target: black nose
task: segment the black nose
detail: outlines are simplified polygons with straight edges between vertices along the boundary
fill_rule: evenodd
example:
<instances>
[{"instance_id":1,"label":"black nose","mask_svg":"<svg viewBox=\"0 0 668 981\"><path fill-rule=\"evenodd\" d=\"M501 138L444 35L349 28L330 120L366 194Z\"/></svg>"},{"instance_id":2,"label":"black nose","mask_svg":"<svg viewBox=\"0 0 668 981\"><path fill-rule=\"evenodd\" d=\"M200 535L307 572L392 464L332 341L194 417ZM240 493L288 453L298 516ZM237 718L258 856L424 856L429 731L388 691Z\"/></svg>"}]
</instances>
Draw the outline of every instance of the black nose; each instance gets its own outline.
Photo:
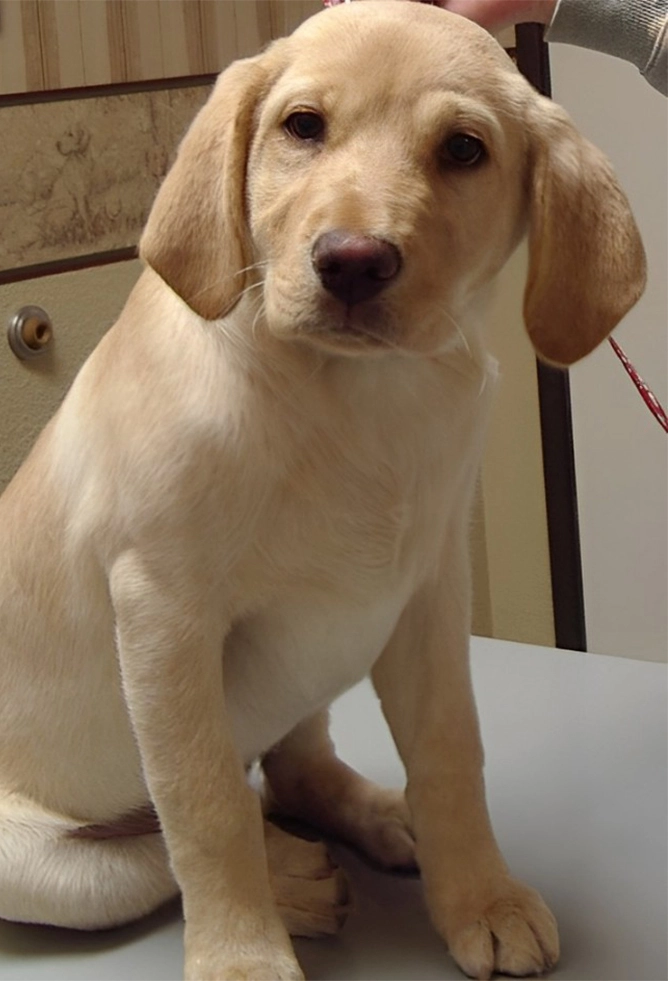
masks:
<instances>
[{"instance_id":1,"label":"black nose","mask_svg":"<svg viewBox=\"0 0 668 981\"><path fill-rule=\"evenodd\" d=\"M342 230L335 230L323 234L316 240L312 253L312 262L323 286L338 299L349 305L373 298L384 289L397 277L402 265L401 254L393 244L385 240Z\"/></svg>"}]
</instances>

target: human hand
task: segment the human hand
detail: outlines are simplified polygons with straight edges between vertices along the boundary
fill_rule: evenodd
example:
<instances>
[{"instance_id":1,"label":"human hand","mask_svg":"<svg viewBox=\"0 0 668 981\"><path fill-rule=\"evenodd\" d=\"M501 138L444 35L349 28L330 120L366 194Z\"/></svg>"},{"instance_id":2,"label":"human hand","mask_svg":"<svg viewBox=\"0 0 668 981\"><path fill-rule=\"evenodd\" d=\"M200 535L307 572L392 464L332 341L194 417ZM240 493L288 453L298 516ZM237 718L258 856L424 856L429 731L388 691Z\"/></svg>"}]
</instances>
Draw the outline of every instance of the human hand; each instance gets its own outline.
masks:
<instances>
[{"instance_id":1,"label":"human hand","mask_svg":"<svg viewBox=\"0 0 668 981\"><path fill-rule=\"evenodd\" d=\"M547 24L551 22L558 0L417 0L417 2L427 2L471 19L490 31L495 32L512 25L530 22ZM326 6L335 6L345 0L324 0Z\"/></svg>"},{"instance_id":2,"label":"human hand","mask_svg":"<svg viewBox=\"0 0 668 981\"><path fill-rule=\"evenodd\" d=\"M494 32L515 24L531 22L549 24L555 11L557 0L426 0L434 5L466 17L476 22L485 28Z\"/></svg>"},{"instance_id":3,"label":"human hand","mask_svg":"<svg viewBox=\"0 0 668 981\"><path fill-rule=\"evenodd\" d=\"M435 0L437 5L472 19L484 27L495 30L520 23L538 23L549 24L552 19L558 0Z\"/></svg>"}]
</instances>

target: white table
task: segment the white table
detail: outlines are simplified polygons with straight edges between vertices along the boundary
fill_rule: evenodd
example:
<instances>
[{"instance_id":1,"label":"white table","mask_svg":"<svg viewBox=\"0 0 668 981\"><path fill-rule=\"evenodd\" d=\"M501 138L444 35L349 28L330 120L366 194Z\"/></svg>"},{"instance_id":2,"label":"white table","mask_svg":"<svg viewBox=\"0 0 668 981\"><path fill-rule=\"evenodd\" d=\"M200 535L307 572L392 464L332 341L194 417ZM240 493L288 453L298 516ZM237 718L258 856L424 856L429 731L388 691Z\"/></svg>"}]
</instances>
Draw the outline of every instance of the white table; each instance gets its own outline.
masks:
<instances>
[{"instance_id":1,"label":"white table","mask_svg":"<svg viewBox=\"0 0 668 981\"><path fill-rule=\"evenodd\" d=\"M578 981L668 981L666 946L668 881L667 678L665 665L557 651L477 638L473 643L474 674L486 750L488 794L497 835L512 869L541 890L560 922L563 958L551 978ZM298 954L308 979L359 979L363 981L447 981L462 977L428 923L417 880L382 875L341 849L338 854L352 878L356 907L340 937L327 941L297 941ZM181 922L178 904L130 927L97 935L0 923L0 981L144 981L180 978L182 958ZM370 686L365 682L342 698L333 709L334 732L341 755L369 776L388 785L401 786L403 774Z\"/></svg>"}]
</instances>

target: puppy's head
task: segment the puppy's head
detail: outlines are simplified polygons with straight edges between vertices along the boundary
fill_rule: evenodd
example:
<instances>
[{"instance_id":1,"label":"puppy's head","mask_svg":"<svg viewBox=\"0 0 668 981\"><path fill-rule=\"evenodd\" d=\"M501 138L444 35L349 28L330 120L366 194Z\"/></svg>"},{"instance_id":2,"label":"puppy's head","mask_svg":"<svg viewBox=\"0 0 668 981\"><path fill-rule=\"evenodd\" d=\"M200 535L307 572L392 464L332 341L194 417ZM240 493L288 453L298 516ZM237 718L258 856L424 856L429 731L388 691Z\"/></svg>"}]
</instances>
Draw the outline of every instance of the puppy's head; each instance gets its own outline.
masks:
<instances>
[{"instance_id":1,"label":"puppy's head","mask_svg":"<svg viewBox=\"0 0 668 981\"><path fill-rule=\"evenodd\" d=\"M525 324L539 356L566 365L587 354L604 338L639 297L644 284L644 254L629 207L604 156L580 136L564 112L535 93L492 38L471 22L428 6L385 1L345 5L320 13L259 57L235 63L220 78L212 96L193 124L159 193L141 243L141 255L200 316L213 320L230 312L250 285L268 331L283 338L304 340L341 353L367 353L396 348L433 354L456 342L460 322L482 288L495 276L529 227L530 265L525 298Z\"/></svg>"}]
</instances>

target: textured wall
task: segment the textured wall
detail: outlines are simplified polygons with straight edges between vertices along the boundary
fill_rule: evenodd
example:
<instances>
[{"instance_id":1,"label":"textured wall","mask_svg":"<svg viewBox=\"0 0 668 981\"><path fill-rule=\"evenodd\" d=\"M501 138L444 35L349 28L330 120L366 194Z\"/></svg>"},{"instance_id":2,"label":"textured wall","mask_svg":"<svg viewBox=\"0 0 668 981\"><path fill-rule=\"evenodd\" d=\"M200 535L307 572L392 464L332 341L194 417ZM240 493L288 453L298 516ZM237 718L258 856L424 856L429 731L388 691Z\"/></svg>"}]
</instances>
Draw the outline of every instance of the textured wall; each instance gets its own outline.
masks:
<instances>
[{"instance_id":1,"label":"textured wall","mask_svg":"<svg viewBox=\"0 0 668 981\"><path fill-rule=\"evenodd\" d=\"M104 97L2 107L0 111L0 143L4 149L0 161L0 271L8 269L135 245L160 181L178 143L196 112L209 95L209 85Z\"/></svg>"}]
</instances>

